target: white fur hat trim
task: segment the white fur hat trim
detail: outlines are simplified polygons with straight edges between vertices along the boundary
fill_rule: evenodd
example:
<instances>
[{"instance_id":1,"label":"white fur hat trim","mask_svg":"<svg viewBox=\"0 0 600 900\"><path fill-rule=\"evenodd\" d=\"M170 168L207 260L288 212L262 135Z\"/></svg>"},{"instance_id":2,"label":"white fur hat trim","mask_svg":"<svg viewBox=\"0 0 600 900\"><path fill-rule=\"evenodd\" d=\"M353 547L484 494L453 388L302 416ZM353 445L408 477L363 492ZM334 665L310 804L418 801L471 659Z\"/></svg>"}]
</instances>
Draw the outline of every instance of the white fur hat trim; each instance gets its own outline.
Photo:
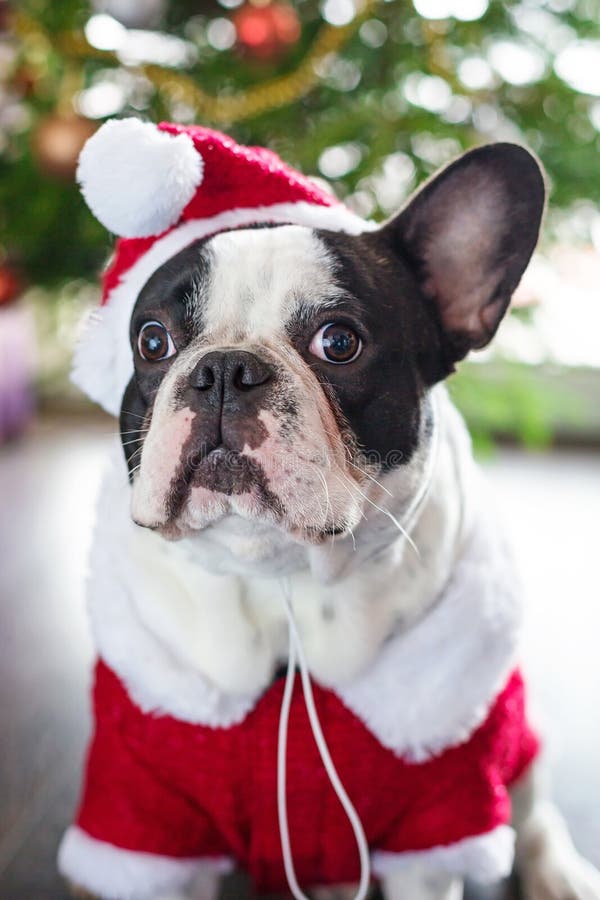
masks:
<instances>
[{"instance_id":1,"label":"white fur hat trim","mask_svg":"<svg viewBox=\"0 0 600 900\"><path fill-rule=\"evenodd\" d=\"M93 214L110 231L122 237L144 237L158 235L177 222L203 179L203 161L188 134L175 135L160 130L154 125L135 118L108 120L87 142L80 155L77 176L84 197Z\"/></svg>"}]
</instances>

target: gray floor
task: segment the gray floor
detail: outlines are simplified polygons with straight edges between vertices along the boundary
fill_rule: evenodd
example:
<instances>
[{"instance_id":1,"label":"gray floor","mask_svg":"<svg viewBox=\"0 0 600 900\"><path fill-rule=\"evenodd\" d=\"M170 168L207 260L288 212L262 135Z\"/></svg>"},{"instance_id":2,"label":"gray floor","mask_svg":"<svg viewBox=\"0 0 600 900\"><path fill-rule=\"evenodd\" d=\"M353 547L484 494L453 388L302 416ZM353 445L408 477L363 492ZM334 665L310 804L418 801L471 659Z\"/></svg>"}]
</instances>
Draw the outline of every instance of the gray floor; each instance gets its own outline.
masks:
<instances>
[{"instance_id":1,"label":"gray floor","mask_svg":"<svg viewBox=\"0 0 600 900\"><path fill-rule=\"evenodd\" d=\"M43 423L24 442L0 450L0 595L0 711L0 900L58 900L66 895L53 867L56 844L72 812L88 726L87 693L92 652L82 602L82 581L100 463L109 439L110 422L84 425ZM554 794L569 819L578 847L600 866L600 579L598 574L600 495L600 456L566 451L543 456L503 450L487 467L518 552L529 597L526 657L535 700L547 733ZM228 896L241 897L241 888L233 886Z\"/></svg>"}]
</instances>

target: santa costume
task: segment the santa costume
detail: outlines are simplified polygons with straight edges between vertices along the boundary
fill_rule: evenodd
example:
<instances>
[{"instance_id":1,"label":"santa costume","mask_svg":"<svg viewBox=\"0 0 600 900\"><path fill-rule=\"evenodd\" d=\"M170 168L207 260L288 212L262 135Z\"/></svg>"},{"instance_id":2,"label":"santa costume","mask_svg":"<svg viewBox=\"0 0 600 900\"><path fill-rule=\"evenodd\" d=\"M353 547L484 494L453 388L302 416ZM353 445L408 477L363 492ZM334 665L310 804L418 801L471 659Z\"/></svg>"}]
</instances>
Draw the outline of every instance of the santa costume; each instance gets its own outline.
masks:
<instances>
[{"instance_id":1,"label":"santa costume","mask_svg":"<svg viewBox=\"0 0 600 900\"><path fill-rule=\"evenodd\" d=\"M108 468L100 495L88 583L88 601L98 656L94 684L94 726L80 807L60 846L59 863L64 876L102 897L136 900L185 886L204 865L225 871L236 863L247 869L260 890L286 890L277 793L279 722L286 681L278 675L260 694L226 694L195 669L180 662L145 623L136 570L125 549L135 527L129 516L127 470L119 453ZM492 881L510 872L514 845L508 790L535 758L539 744L526 719L523 680L516 666L522 595L494 519L482 506L472 512L451 577L429 613L410 629L391 635L367 669L340 688L326 688L311 680L315 703L328 750L365 833L375 877L418 860L443 871ZM120 120L106 123L84 148L78 173L84 196L98 219L121 238L105 275L102 305L94 314L77 351L73 380L114 415L133 370L129 340L129 319L139 291L154 271L193 241L226 230L261 223L292 223L356 234L375 226L360 219L314 182L289 168L265 148L241 147L225 135L203 128ZM285 792L291 849L298 881L304 886L357 881L360 874L354 832L319 756L298 676L291 671Z\"/></svg>"}]
</instances>

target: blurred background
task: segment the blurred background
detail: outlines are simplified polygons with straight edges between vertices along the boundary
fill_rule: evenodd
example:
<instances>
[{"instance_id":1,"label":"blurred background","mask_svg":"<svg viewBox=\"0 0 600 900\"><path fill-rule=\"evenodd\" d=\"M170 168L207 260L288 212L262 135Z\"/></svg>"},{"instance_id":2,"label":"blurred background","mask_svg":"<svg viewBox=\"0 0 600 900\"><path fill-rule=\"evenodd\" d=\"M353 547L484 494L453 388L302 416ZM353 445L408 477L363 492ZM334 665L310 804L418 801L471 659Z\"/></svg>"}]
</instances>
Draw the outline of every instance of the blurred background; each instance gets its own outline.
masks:
<instances>
[{"instance_id":1,"label":"blurred background","mask_svg":"<svg viewBox=\"0 0 600 900\"><path fill-rule=\"evenodd\" d=\"M83 142L111 115L207 124L227 131L240 142L267 145L308 174L321 178L360 215L382 219L394 212L421 181L463 149L496 139L524 142L540 156L549 175L550 203L542 240L492 349L474 355L450 381L450 391L466 417L511 529L530 597L527 657L536 701L549 731L555 794L567 813L579 846L600 865L600 662L597 645L600 628L600 587L596 564L600 502L600 0L299 0L0 0L0 703L5 726L0 737L0 896L9 900L64 896L52 865L56 842L73 809L86 731L86 690L92 651L83 612L82 582L100 463L115 427L68 384L69 361L81 318L99 299L97 277L111 250L111 239L87 211L73 180Z\"/></svg>"},{"instance_id":2,"label":"blurred background","mask_svg":"<svg viewBox=\"0 0 600 900\"><path fill-rule=\"evenodd\" d=\"M292 4L282 0L32 0L16 3L0 0L0 426L0 436L11 437L34 411L81 412L84 400L68 385L69 358L82 311L98 299L96 276L111 250L110 237L89 214L75 187L74 174L79 148L106 117L118 115L203 123L228 130L239 142L269 145L289 162L324 180L362 216L381 218L393 213L421 180L465 148L498 138L524 142L541 156L550 178L550 207L542 244L493 349L462 368L451 387L482 448L499 436L537 447L559 440L594 443L600 435L599 370L600 364L600 165L600 0L390 0L305 0Z\"/></svg>"}]
</instances>

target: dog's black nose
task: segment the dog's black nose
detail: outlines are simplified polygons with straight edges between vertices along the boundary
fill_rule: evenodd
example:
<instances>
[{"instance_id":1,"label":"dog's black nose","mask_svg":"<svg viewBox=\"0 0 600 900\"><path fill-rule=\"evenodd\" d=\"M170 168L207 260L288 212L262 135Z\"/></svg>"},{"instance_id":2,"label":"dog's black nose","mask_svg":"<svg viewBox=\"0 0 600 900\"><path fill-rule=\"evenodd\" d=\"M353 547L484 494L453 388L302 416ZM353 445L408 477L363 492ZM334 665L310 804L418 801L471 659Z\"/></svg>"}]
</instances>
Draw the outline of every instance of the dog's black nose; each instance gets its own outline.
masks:
<instances>
[{"instance_id":1,"label":"dog's black nose","mask_svg":"<svg viewBox=\"0 0 600 900\"><path fill-rule=\"evenodd\" d=\"M272 367L252 353L238 350L211 351L201 359L190 374L190 385L201 391L213 392L224 399L243 393L251 391L267 383L273 375Z\"/></svg>"}]
</instances>

